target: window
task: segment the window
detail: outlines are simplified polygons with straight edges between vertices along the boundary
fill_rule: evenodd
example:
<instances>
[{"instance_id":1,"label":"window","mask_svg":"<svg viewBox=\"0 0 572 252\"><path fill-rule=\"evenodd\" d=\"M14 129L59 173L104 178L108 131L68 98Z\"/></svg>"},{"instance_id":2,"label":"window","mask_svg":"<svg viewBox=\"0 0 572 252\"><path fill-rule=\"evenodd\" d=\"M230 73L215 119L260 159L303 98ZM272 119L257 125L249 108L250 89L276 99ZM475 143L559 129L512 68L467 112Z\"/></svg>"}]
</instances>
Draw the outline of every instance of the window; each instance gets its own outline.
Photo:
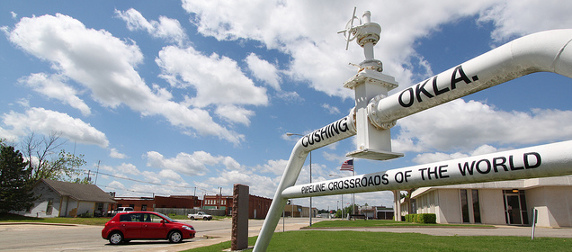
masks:
<instances>
[{"instance_id":1,"label":"window","mask_svg":"<svg viewBox=\"0 0 572 252\"><path fill-rule=\"evenodd\" d=\"M143 222L160 223L163 219L160 217L154 214L150 214L146 213L141 215L144 217L141 219Z\"/></svg>"},{"instance_id":2,"label":"window","mask_svg":"<svg viewBox=\"0 0 572 252\"><path fill-rule=\"evenodd\" d=\"M480 209L480 205L479 200L478 190L473 189L472 192L473 213L473 219L474 223L481 223Z\"/></svg>"},{"instance_id":3,"label":"window","mask_svg":"<svg viewBox=\"0 0 572 252\"><path fill-rule=\"evenodd\" d=\"M131 222L132 218L132 214L124 214L120 216L120 222Z\"/></svg>"},{"instance_id":4,"label":"window","mask_svg":"<svg viewBox=\"0 0 572 252\"><path fill-rule=\"evenodd\" d=\"M141 211L147 211L147 205L142 205L141 207Z\"/></svg>"},{"instance_id":5,"label":"window","mask_svg":"<svg viewBox=\"0 0 572 252\"><path fill-rule=\"evenodd\" d=\"M460 192L461 202L462 220L464 223L468 223L470 222L469 211L468 199L467 190L465 189L461 189Z\"/></svg>"}]
</instances>

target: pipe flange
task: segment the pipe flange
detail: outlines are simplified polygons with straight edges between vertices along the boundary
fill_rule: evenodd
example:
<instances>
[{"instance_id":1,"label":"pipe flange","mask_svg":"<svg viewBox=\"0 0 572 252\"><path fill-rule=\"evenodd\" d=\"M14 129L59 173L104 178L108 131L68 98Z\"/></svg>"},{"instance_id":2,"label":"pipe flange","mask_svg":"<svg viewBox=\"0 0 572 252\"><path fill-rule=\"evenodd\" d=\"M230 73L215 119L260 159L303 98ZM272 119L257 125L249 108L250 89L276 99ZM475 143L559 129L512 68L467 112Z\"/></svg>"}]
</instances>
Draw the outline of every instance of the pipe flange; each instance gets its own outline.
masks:
<instances>
[{"instance_id":1,"label":"pipe flange","mask_svg":"<svg viewBox=\"0 0 572 252\"><path fill-rule=\"evenodd\" d=\"M382 130L386 130L391 128L395 126L396 125L396 121L384 122L380 120L377 116L377 110L376 108L379 103L382 99L387 97L387 95L380 94L372 98L368 104L367 108L368 110L368 118L370 123L376 128Z\"/></svg>"}]
</instances>

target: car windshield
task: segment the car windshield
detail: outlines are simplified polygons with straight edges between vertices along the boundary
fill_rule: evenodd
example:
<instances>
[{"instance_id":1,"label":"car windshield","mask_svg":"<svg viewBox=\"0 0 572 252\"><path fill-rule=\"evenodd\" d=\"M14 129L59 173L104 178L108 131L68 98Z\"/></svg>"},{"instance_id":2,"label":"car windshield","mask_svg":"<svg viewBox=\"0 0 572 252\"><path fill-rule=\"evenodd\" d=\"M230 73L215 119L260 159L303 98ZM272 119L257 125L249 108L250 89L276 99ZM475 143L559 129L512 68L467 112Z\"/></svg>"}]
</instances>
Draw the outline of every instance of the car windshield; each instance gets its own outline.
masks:
<instances>
[{"instance_id":1,"label":"car windshield","mask_svg":"<svg viewBox=\"0 0 572 252\"><path fill-rule=\"evenodd\" d=\"M161 213L155 213L158 215L162 217L170 222L175 222L174 220L167 216Z\"/></svg>"}]
</instances>

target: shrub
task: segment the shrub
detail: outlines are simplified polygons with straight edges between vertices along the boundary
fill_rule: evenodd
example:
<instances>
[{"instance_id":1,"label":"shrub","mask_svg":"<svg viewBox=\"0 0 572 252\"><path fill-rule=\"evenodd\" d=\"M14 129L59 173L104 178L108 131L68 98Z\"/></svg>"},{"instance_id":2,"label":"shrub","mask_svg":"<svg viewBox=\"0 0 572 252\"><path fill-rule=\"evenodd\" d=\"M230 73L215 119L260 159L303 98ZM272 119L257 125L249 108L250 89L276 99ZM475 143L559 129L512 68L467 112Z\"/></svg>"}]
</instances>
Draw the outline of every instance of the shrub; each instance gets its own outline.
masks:
<instances>
[{"instance_id":1,"label":"shrub","mask_svg":"<svg viewBox=\"0 0 572 252\"><path fill-rule=\"evenodd\" d=\"M426 223L436 223L436 215L431 213L427 213L429 214L409 214L405 216L406 223L407 222Z\"/></svg>"},{"instance_id":2,"label":"shrub","mask_svg":"<svg viewBox=\"0 0 572 252\"><path fill-rule=\"evenodd\" d=\"M93 216L87 211L84 213L79 215L78 217L83 218L92 218Z\"/></svg>"}]
</instances>

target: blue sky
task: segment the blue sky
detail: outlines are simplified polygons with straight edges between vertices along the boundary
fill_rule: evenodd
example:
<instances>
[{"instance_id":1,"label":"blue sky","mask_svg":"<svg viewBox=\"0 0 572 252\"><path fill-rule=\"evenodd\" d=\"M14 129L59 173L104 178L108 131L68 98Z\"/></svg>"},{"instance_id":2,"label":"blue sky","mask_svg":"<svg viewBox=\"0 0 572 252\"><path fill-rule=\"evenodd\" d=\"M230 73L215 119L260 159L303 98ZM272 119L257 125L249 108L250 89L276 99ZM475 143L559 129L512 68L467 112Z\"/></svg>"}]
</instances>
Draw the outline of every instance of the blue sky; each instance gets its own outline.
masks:
<instances>
[{"instance_id":1,"label":"blue sky","mask_svg":"<svg viewBox=\"0 0 572 252\"><path fill-rule=\"evenodd\" d=\"M81 1L0 1L0 24L2 36L0 40L0 137L18 145L32 133L43 135L60 132L66 151L85 155L86 165L81 169L95 171L100 161L97 185L120 196L180 195L231 193L233 183L249 184L251 194L272 198L297 136L287 137L286 132L305 134L346 116L354 105L353 91L344 88L343 83L354 75L358 69L348 64L363 61L363 50L354 42L345 50L345 40L337 32L343 29L355 5L357 17L369 9L373 20L382 26L381 40L375 48L375 57L384 63L384 74L394 76L399 84L392 94L521 36L539 31L572 27L572 3L557 1L338 1L186 1ZM389 161L355 160L356 173L360 174L570 139L572 135L571 80L551 73L535 73L400 120L391 131L393 151L405 153L405 157ZM312 179L318 181L352 174L338 171L347 154L355 149L354 138L312 152ZM356 204L392 206L392 195L388 192L356 194ZM335 208L342 196L328 196L313 199L314 205L321 209ZM297 183L308 183L308 159ZM295 199L294 203L308 205L308 199ZM470 115L471 120L457 120L464 115Z\"/></svg>"}]
</instances>

